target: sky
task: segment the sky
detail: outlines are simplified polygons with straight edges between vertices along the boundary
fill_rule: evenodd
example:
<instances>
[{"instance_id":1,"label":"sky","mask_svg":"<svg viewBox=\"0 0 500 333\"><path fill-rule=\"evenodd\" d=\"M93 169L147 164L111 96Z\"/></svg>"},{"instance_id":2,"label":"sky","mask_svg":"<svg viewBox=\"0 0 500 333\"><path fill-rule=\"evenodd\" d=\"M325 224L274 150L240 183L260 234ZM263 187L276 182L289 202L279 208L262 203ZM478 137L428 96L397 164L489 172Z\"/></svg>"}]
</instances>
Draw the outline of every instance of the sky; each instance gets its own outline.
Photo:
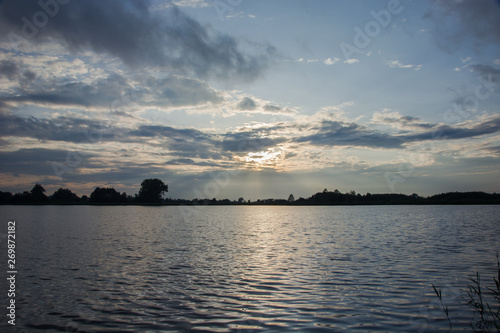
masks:
<instances>
[{"instance_id":1,"label":"sky","mask_svg":"<svg viewBox=\"0 0 500 333\"><path fill-rule=\"evenodd\" d=\"M169 185L169 198L263 199L267 198L308 197L324 189L368 193L417 193L424 196L451 191L500 192L500 2L491 0L362 1L356 0L200 0L144 1L54 0L26 1L0 0L0 190L14 193L31 189L35 183L41 183L49 195L59 188L68 188L79 195L89 195L95 187L111 187L129 194L137 193L144 178L159 178Z\"/></svg>"}]
</instances>

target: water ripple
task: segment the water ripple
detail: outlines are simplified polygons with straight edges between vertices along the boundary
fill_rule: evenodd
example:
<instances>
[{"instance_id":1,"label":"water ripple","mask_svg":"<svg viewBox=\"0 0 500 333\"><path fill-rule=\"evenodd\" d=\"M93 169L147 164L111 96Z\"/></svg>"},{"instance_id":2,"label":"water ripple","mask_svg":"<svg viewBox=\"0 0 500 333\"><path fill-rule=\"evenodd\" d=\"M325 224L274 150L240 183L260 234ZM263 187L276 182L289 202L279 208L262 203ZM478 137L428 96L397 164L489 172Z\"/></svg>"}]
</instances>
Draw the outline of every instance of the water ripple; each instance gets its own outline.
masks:
<instances>
[{"instance_id":1,"label":"water ripple","mask_svg":"<svg viewBox=\"0 0 500 333\"><path fill-rule=\"evenodd\" d=\"M31 331L116 332L156 331L179 332L351 331L445 332L449 327L429 284L441 284L456 322L453 331L468 331L469 312L461 295L473 269L487 269L500 249L495 237L480 238L485 233L500 235L499 207L481 207L481 219L475 218L475 207L454 207L453 222L448 207L402 207L207 207L203 215L183 219L174 207L99 207L99 213L92 207L63 207L45 212L42 229L26 218L17 233L31 242L21 244L19 289L24 291L18 297L20 326ZM23 221L22 211L16 211L19 221ZM52 235L60 235L54 242L48 241ZM468 227L473 221L475 228Z\"/></svg>"}]
</instances>

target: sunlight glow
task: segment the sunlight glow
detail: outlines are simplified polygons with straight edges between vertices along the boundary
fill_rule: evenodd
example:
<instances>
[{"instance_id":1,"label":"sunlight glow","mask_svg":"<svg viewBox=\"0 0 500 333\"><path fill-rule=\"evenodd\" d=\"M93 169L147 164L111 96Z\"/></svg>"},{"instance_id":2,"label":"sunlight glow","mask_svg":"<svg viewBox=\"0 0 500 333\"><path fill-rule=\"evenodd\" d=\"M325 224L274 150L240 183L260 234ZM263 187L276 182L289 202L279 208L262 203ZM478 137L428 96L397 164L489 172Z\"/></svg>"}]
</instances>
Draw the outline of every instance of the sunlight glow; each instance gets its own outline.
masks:
<instances>
[{"instance_id":1,"label":"sunlight glow","mask_svg":"<svg viewBox=\"0 0 500 333\"><path fill-rule=\"evenodd\" d=\"M278 162L284 158L284 154L285 150L281 147L274 147L276 148L271 148L266 151L254 152L249 153L243 157L243 161L253 168L257 169L270 168L278 169L279 167Z\"/></svg>"}]
</instances>

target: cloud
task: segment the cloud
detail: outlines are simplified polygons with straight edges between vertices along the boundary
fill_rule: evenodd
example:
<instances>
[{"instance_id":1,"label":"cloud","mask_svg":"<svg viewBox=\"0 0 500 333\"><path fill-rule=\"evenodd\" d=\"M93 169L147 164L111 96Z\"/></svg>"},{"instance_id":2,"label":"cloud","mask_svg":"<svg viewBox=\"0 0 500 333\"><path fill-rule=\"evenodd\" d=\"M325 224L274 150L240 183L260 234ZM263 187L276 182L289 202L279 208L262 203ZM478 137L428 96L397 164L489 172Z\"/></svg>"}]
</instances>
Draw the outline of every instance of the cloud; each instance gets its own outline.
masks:
<instances>
[{"instance_id":1,"label":"cloud","mask_svg":"<svg viewBox=\"0 0 500 333\"><path fill-rule=\"evenodd\" d=\"M487 81L492 82L496 84L500 84L500 68L495 68L491 66L482 64L474 64L476 65L471 65L471 66L475 72L479 73L483 77L487 78Z\"/></svg>"},{"instance_id":2,"label":"cloud","mask_svg":"<svg viewBox=\"0 0 500 333\"><path fill-rule=\"evenodd\" d=\"M202 132L198 130L194 129L177 129L169 126L153 125L141 125L136 130L131 130L128 134L133 136L148 137L164 137L169 138L175 140L204 140L208 138L208 136Z\"/></svg>"},{"instance_id":3,"label":"cloud","mask_svg":"<svg viewBox=\"0 0 500 333\"><path fill-rule=\"evenodd\" d=\"M496 146L492 147L488 147L484 149L492 152L495 154L499 154L500 156L500 146Z\"/></svg>"},{"instance_id":4,"label":"cloud","mask_svg":"<svg viewBox=\"0 0 500 333\"><path fill-rule=\"evenodd\" d=\"M398 129L403 130L426 130L431 129L436 127L436 124L434 124L422 121L420 118L409 116L404 116L397 112L391 112L386 111L382 112L375 112L372 118L371 123L376 124L382 124L389 125Z\"/></svg>"},{"instance_id":5,"label":"cloud","mask_svg":"<svg viewBox=\"0 0 500 333\"><path fill-rule=\"evenodd\" d=\"M200 7L207 7L211 5L204 0L173 0L172 2L175 6L184 7L191 7L195 8Z\"/></svg>"},{"instance_id":6,"label":"cloud","mask_svg":"<svg viewBox=\"0 0 500 333\"><path fill-rule=\"evenodd\" d=\"M294 61L300 62L313 63L319 62L318 61L320 60L316 59L309 59L299 58Z\"/></svg>"},{"instance_id":7,"label":"cloud","mask_svg":"<svg viewBox=\"0 0 500 333\"><path fill-rule=\"evenodd\" d=\"M109 107L115 98L121 95L124 91L132 89L132 87L125 78L117 75L112 76L104 79L99 79L92 84L87 84L80 82L74 82L58 85L43 81L39 84L20 89L17 94L3 99L5 101L40 104L47 105L86 106L92 106Z\"/></svg>"},{"instance_id":8,"label":"cloud","mask_svg":"<svg viewBox=\"0 0 500 333\"><path fill-rule=\"evenodd\" d=\"M22 67L24 67L23 64L9 59L5 59L0 61L0 78L3 76L7 78L10 81L17 82L22 87L24 87L36 78L36 74L30 70L21 70Z\"/></svg>"},{"instance_id":9,"label":"cloud","mask_svg":"<svg viewBox=\"0 0 500 333\"><path fill-rule=\"evenodd\" d=\"M360 61L358 60L360 59L351 58L346 60L345 59L344 63L349 64L354 64Z\"/></svg>"},{"instance_id":10,"label":"cloud","mask_svg":"<svg viewBox=\"0 0 500 333\"><path fill-rule=\"evenodd\" d=\"M226 166L223 164L211 162L201 161L197 162L189 158L178 158L180 159L175 159L167 161L165 164L168 165L189 165L201 167L205 166L208 167L215 167L219 168L224 167Z\"/></svg>"},{"instance_id":11,"label":"cloud","mask_svg":"<svg viewBox=\"0 0 500 333\"><path fill-rule=\"evenodd\" d=\"M288 108L283 108L279 106L268 104L266 105L264 105L263 109L266 113L277 114L289 115L293 115L297 113L295 110Z\"/></svg>"},{"instance_id":12,"label":"cloud","mask_svg":"<svg viewBox=\"0 0 500 333\"><path fill-rule=\"evenodd\" d=\"M239 111L246 112L265 114L279 114L287 116L292 116L296 114L296 110L288 108L284 108L280 106L271 104L267 101L253 97L244 97L235 105L228 105L228 109L235 109ZM240 112L236 112L231 115L233 115Z\"/></svg>"},{"instance_id":13,"label":"cloud","mask_svg":"<svg viewBox=\"0 0 500 333\"><path fill-rule=\"evenodd\" d=\"M123 135L124 130L104 125L97 121L88 119L60 117L53 119L40 119L33 117L26 118L0 113L0 132L2 136L7 136L26 137L44 140L63 141L77 143L86 142L94 140L115 140Z\"/></svg>"},{"instance_id":14,"label":"cloud","mask_svg":"<svg viewBox=\"0 0 500 333\"><path fill-rule=\"evenodd\" d=\"M255 110L257 106L256 104L251 98L245 97L238 103L237 108L239 110L245 110L250 111Z\"/></svg>"},{"instance_id":15,"label":"cloud","mask_svg":"<svg viewBox=\"0 0 500 333\"><path fill-rule=\"evenodd\" d=\"M476 50L480 50L485 46L491 45L496 46L500 45L500 21L498 18L500 11L497 1L473 1L451 0L433 0L433 5L429 11L423 17L430 20L434 23L434 30L433 34L437 39L438 45L450 52L454 52L463 44L473 41Z\"/></svg>"},{"instance_id":16,"label":"cloud","mask_svg":"<svg viewBox=\"0 0 500 333\"><path fill-rule=\"evenodd\" d=\"M6 60L2 60L1 62L0 60L0 76L6 76L9 80L13 80L18 76L19 72L19 68L15 62Z\"/></svg>"},{"instance_id":17,"label":"cloud","mask_svg":"<svg viewBox=\"0 0 500 333\"><path fill-rule=\"evenodd\" d=\"M6 151L0 152L0 159L2 162L0 165L0 172L3 173L23 174L44 175L49 175L54 174L54 170L52 166L53 162L64 164L68 161L71 152L66 150L35 148L27 148L14 151ZM83 160L95 156L94 154L79 152L79 158Z\"/></svg>"},{"instance_id":18,"label":"cloud","mask_svg":"<svg viewBox=\"0 0 500 333\"><path fill-rule=\"evenodd\" d=\"M162 109L174 107L193 106L222 103L223 97L205 81L171 75L165 78L156 78L149 76L145 78L127 77L115 74L102 78L98 78L88 83L72 80L68 83L57 83L44 80L39 80L28 85L24 83L15 89L16 93L3 98L3 102L11 102L37 104L47 106L75 106L104 108L113 111L119 111L133 107L156 107ZM17 76L17 64L4 65L4 71L12 76ZM23 79L27 77L25 71ZM0 62L0 74L2 69Z\"/></svg>"},{"instance_id":19,"label":"cloud","mask_svg":"<svg viewBox=\"0 0 500 333\"><path fill-rule=\"evenodd\" d=\"M230 156L232 152L255 151L270 147L287 140L283 138L269 138L261 137L263 131L258 130L217 135L205 133L199 130L188 128L175 128L170 126L154 125L139 125L135 128L128 129L109 125L103 125L99 122L94 120L79 118L58 117L53 119L40 119L32 117L27 118L6 114L0 114L0 132L2 137L13 137L32 138L47 141L59 141L81 144L86 143L121 142L134 143L157 148L162 147L168 151L170 155L187 158L222 159L226 156Z\"/></svg>"},{"instance_id":20,"label":"cloud","mask_svg":"<svg viewBox=\"0 0 500 333\"><path fill-rule=\"evenodd\" d=\"M415 142L434 140L455 140L479 137L500 132L500 116L494 116L477 123L466 123L454 126L439 124L433 124L422 122L418 118L401 116L397 117L386 115L379 115L374 118L374 123L380 123L393 124L402 129L406 129L402 133L390 134L369 128L363 125L351 122L343 121L322 120L319 124L311 128L314 133L301 136L294 139L295 142L306 142L313 145L322 146L343 146L358 147L381 148L403 148L405 144ZM408 131L418 129L417 133Z\"/></svg>"},{"instance_id":21,"label":"cloud","mask_svg":"<svg viewBox=\"0 0 500 333\"><path fill-rule=\"evenodd\" d=\"M307 142L314 145L325 146L358 146L378 148L378 147L389 148L400 148L404 141L399 138L377 131L369 129L362 125L358 124L339 121L322 120L318 127L315 128L316 133L297 138L293 141L298 142Z\"/></svg>"},{"instance_id":22,"label":"cloud","mask_svg":"<svg viewBox=\"0 0 500 333\"><path fill-rule=\"evenodd\" d=\"M178 140L172 141L165 143L162 147L169 150L169 155L178 157L189 158L211 159L214 160L222 160L231 155L226 152L221 151L217 141L214 140L210 137L204 141L200 140Z\"/></svg>"},{"instance_id":23,"label":"cloud","mask_svg":"<svg viewBox=\"0 0 500 333\"><path fill-rule=\"evenodd\" d=\"M253 152L266 150L268 148L274 147L281 143L288 141L285 137L264 137L259 129L256 130L245 131L239 132L230 132L223 135L223 138L220 144L221 149L226 152Z\"/></svg>"},{"instance_id":24,"label":"cloud","mask_svg":"<svg viewBox=\"0 0 500 333\"><path fill-rule=\"evenodd\" d=\"M434 130L423 133L405 136L405 140L410 141L414 141L435 140L438 138L448 140L452 140L477 137L500 132L500 114L489 118L482 122L475 124L466 124L459 126L441 125L435 126Z\"/></svg>"},{"instance_id":25,"label":"cloud","mask_svg":"<svg viewBox=\"0 0 500 333\"><path fill-rule=\"evenodd\" d=\"M387 62L387 64L392 68L413 69L411 70L418 71L424 66L420 65L415 65L409 64L405 65L403 64L398 60L392 60Z\"/></svg>"},{"instance_id":26,"label":"cloud","mask_svg":"<svg viewBox=\"0 0 500 333\"><path fill-rule=\"evenodd\" d=\"M336 57L334 58L328 58L324 60L324 64L328 65L332 65L340 61L340 59Z\"/></svg>"},{"instance_id":27,"label":"cloud","mask_svg":"<svg viewBox=\"0 0 500 333\"><path fill-rule=\"evenodd\" d=\"M138 101L141 105L154 106L161 108L168 107L191 106L195 106L209 103L216 104L223 102L221 95L206 82L195 79L174 76L172 75L167 78L160 80L155 84L151 86L143 86L143 96L142 100Z\"/></svg>"},{"instance_id":28,"label":"cloud","mask_svg":"<svg viewBox=\"0 0 500 333\"><path fill-rule=\"evenodd\" d=\"M160 66L167 69L172 73L193 74L199 77L236 78L247 80L252 80L260 76L277 54L275 48L269 45L255 45L255 54L248 54L241 51L238 41L229 35L216 33L186 15L174 5L161 13L165 16L160 17L149 9L150 1L122 1L112 0L103 2L98 0L74 1L58 6L57 11L52 8L52 14L43 27L38 28L33 25L34 31L23 27L23 17L30 19L38 12L43 12L37 0L28 0L21 3L14 0L5 0L0 3L0 29L12 33L0 35L0 41L7 42L14 48L19 45L12 45L12 34L16 35L17 40L24 40L30 43L59 43L72 52L82 52L90 50L97 54L106 54L119 59L131 67L138 68L145 66Z\"/></svg>"},{"instance_id":29,"label":"cloud","mask_svg":"<svg viewBox=\"0 0 500 333\"><path fill-rule=\"evenodd\" d=\"M154 125L141 125L136 129L130 130L125 137L146 138L154 138L165 139L159 144L163 149L168 150L168 155L185 158L192 158L211 159L218 160L223 159L224 153L220 151L219 147L220 143L217 137L195 129L177 128L168 126ZM144 140L141 144L148 145ZM158 143L152 145L157 147Z\"/></svg>"},{"instance_id":30,"label":"cloud","mask_svg":"<svg viewBox=\"0 0 500 333\"><path fill-rule=\"evenodd\" d=\"M458 125L434 124L425 122L415 117L401 115L396 112L386 112L376 113L370 122L366 125L344 119L340 120L310 118L297 122L281 123L270 126L245 127L237 131L218 134L207 133L193 128L178 128L160 125L131 124L131 128L119 127L110 123L105 125L100 121L83 118L73 118L61 116L50 119L42 119L31 117L20 117L5 113L0 113L0 133L4 139L10 136L76 143L95 142L134 142L149 146L162 146L176 156L190 158L198 157L203 158L220 159L234 152L251 152L262 151L286 142L305 143L320 146L341 146L383 148L401 148L408 143L432 140L453 140L473 138L500 132L500 116L491 116L474 122L470 121ZM368 127L369 124L389 125L399 131L395 133L387 133Z\"/></svg>"}]
</instances>

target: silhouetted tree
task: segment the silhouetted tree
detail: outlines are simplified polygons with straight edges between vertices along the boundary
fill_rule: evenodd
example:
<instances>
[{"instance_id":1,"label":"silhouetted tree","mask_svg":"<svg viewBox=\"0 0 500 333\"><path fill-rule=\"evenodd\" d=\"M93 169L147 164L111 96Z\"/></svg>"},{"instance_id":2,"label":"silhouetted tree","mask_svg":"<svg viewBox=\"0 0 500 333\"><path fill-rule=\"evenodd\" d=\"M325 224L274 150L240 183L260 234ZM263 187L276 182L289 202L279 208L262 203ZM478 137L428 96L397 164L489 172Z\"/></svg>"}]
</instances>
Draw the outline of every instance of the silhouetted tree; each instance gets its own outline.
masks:
<instances>
[{"instance_id":1,"label":"silhouetted tree","mask_svg":"<svg viewBox=\"0 0 500 333\"><path fill-rule=\"evenodd\" d=\"M68 189L59 188L52 196L52 201L59 202L66 202L68 203L77 202L80 200L78 196L70 190Z\"/></svg>"},{"instance_id":2,"label":"silhouetted tree","mask_svg":"<svg viewBox=\"0 0 500 333\"><path fill-rule=\"evenodd\" d=\"M0 191L0 203L11 203L13 196L11 192L4 192Z\"/></svg>"},{"instance_id":3,"label":"silhouetted tree","mask_svg":"<svg viewBox=\"0 0 500 333\"><path fill-rule=\"evenodd\" d=\"M14 195L11 201L13 203L31 203L32 201L30 192L26 191L23 192L14 194Z\"/></svg>"},{"instance_id":4,"label":"silhouetted tree","mask_svg":"<svg viewBox=\"0 0 500 333\"><path fill-rule=\"evenodd\" d=\"M122 198L119 192L118 192L113 188L102 188L96 187L96 189L91 193L90 198L90 202L97 203L117 203L121 202L121 198Z\"/></svg>"},{"instance_id":5,"label":"silhouetted tree","mask_svg":"<svg viewBox=\"0 0 500 333\"><path fill-rule=\"evenodd\" d=\"M290 194L290 196L288 198L288 202L292 203L293 201L294 203L295 199L293 195L294 194Z\"/></svg>"},{"instance_id":6,"label":"silhouetted tree","mask_svg":"<svg viewBox=\"0 0 500 333\"><path fill-rule=\"evenodd\" d=\"M451 192L434 195L426 199L426 203L435 204L467 204L490 203L500 203L500 196L497 194L491 194L483 192L474 191L472 192Z\"/></svg>"},{"instance_id":7,"label":"silhouetted tree","mask_svg":"<svg viewBox=\"0 0 500 333\"><path fill-rule=\"evenodd\" d=\"M164 184L160 179L155 178L153 179L146 179L141 183L141 187L137 198L139 202L152 203L157 203L161 202L163 193L168 192L168 185Z\"/></svg>"},{"instance_id":8,"label":"silhouetted tree","mask_svg":"<svg viewBox=\"0 0 500 333\"><path fill-rule=\"evenodd\" d=\"M128 196L126 192L123 192L121 195L121 202L131 202L133 201L133 197L129 195Z\"/></svg>"},{"instance_id":9,"label":"silhouetted tree","mask_svg":"<svg viewBox=\"0 0 500 333\"><path fill-rule=\"evenodd\" d=\"M39 203L48 201L48 199L46 195L43 193L47 191L42 187L42 185L38 183L37 182L30 192L30 201L35 203Z\"/></svg>"}]
</instances>

